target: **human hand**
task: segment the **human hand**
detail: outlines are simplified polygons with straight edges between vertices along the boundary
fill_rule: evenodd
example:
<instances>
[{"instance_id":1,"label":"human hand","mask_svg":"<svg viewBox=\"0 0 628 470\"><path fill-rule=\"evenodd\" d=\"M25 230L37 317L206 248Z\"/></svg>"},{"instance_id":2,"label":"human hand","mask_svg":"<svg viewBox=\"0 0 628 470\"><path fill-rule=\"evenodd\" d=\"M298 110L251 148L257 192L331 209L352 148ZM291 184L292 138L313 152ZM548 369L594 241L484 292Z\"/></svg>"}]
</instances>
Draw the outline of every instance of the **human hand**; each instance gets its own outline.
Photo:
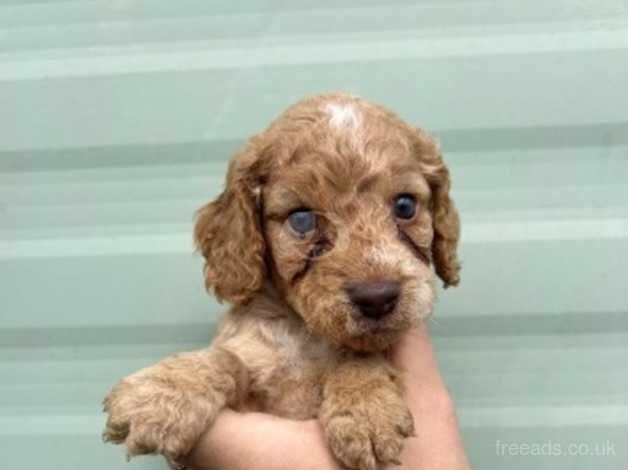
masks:
<instances>
[{"instance_id":1,"label":"human hand","mask_svg":"<svg viewBox=\"0 0 628 470\"><path fill-rule=\"evenodd\" d=\"M295 468L306 470L341 470L328 448L322 428L317 420L295 421L260 413L241 413L225 410L219 416L211 428L203 436L189 457L190 470L251 470L291 470ZM401 459L402 465L390 468L408 470L468 470L470 467L463 449L453 404L441 377L426 327L422 326L405 334L389 353L390 360L403 374L408 405L414 417L417 436L406 440Z\"/></svg>"},{"instance_id":2,"label":"human hand","mask_svg":"<svg viewBox=\"0 0 628 470\"><path fill-rule=\"evenodd\" d=\"M426 326L422 323L421 327L408 331L389 352L390 361L402 372L406 391L406 400L414 418L417 437L407 439L401 456L402 466L394 468L408 470L470 470L470 465L464 450L453 402L442 379Z\"/></svg>"}]
</instances>

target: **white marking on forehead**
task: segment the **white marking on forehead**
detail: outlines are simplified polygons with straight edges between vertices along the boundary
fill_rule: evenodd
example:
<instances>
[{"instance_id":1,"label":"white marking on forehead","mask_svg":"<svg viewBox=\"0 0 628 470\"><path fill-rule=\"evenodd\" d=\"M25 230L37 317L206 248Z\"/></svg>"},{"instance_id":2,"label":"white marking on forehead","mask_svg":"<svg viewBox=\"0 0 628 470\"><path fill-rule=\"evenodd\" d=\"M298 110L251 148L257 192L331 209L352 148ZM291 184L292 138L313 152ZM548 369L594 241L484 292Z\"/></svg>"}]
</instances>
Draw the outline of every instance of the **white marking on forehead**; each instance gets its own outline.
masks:
<instances>
[{"instance_id":1,"label":"white marking on forehead","mask_svg":"<svg viewBox=\"0 0 628 470\"><path fill-rule=\"evenodd\" d=\"M357 128L360 124L360 115L352 105L348 104L328 103L325 107L325 111L330 117L330 125L337 127L348 127Z\"/></svg>"}]
</instances>

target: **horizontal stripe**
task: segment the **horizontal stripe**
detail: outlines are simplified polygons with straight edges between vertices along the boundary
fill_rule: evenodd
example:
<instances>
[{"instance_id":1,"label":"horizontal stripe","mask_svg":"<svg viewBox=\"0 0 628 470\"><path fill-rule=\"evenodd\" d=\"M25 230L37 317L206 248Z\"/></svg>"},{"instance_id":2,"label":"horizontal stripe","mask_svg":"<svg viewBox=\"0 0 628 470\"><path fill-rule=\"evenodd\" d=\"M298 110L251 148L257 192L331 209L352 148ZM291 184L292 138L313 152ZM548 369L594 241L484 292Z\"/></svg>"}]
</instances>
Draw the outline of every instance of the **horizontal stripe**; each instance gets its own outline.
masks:
<instances>
[{"instance_id":1,"label":"horizontal stripe","mask_svg":"<svg viewBox=\"0 0 628 470\"><path fill-rule=\"evenodd\" d=\"M63 57L56 60L51 59L4 61L0 62L0 81L65 77L88 77L102 75L142 73L160 71L202 70L211 69L244 68L279 65L287 65L404 59L429 59L440 57L531 54L558 51L589 51L624 48L628 47L628 28L606 31L543 33L532 35L506 35L482 37L474 36L451 38L426 38L366 41L343 43L340 37L337 42L326 44L303 44L296 46L284 45L193 51L180 50L175 53L160 53L130 49L126 54L91 56L81 58Z\"/></svg>"}]
</instances>

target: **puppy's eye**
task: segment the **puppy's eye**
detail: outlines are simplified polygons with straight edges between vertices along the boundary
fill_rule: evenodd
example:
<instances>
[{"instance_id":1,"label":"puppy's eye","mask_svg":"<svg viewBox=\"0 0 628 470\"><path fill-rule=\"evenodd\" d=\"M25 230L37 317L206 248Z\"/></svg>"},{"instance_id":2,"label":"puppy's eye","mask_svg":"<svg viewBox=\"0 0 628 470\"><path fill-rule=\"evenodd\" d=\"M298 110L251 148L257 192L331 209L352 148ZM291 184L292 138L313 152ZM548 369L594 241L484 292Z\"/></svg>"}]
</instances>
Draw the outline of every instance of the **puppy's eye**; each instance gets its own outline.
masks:
<instances>
[{"instance_id":1,"label":"puppy's eye","mask_svg":"<svg viewBox=\"0 0 628 470\"><path fill-rule=\"evenodd\" d=\"M416 203L415 199L411 195L405 194L401 194L396 196L393 203L393 207L394 213L397 218L406 220L410 219L415 216L416 210Z\"/></svg>"},{"instance_id":2,"label":"puppy's eye","mask_svg":"<svg viewBox=\"0 0 628 470\"><path fill-rule=\"evenodd\" d=\"M291 214L288 218L289 223L292 229L299 234L306 234L312 231L316 228L316 216L313 211L305 210L297 210Z\"/></svg>"}]
</instances>

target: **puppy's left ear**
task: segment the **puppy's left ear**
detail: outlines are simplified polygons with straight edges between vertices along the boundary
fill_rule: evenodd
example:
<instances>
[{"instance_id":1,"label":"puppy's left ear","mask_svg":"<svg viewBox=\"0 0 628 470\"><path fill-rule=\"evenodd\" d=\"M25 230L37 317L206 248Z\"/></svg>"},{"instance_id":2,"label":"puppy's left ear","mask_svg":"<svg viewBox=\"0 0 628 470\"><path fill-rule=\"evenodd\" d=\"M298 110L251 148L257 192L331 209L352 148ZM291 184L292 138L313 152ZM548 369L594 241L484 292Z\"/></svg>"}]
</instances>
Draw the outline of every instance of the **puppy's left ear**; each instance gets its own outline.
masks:
<instances>
[{"instance_id":1,"label":"puppy's left ear","mask_svg":"<svg viewBox=\"0 0 628 470\"><path fill-rule=\"evenodd\" d=\"M261 289L266 273L264 260L265 252L265 244L262 232L259 202L261 188L260 159L250 141L247 148L232 159L227 176L226 188L215 200L201 207L197 213L194 235L196 246L202 253L205 259L204 275L206 288L213 291L219 300L226 300L235 304L242 304L248 302L256 291Z\"/></svg>"},{"instance_id":2,"label":"puppy's left ear","mask_svg":"<svg viewBox=\"0 0 628 470\"><path fill-rule=\"evenodd\" d=\"M434 234L432 245L432 256L436 273L444 283L444 287L455 286L460 282L460 265L457 255L457 249L460 236L460 221L458 212L453 201L450 197L450 189L451 185L449 171L443 160L439 145L431 136L419 129L418 132L421 143L419 149L423 171L431 190L431 209Z\"/></svg>"}]
</instances>

